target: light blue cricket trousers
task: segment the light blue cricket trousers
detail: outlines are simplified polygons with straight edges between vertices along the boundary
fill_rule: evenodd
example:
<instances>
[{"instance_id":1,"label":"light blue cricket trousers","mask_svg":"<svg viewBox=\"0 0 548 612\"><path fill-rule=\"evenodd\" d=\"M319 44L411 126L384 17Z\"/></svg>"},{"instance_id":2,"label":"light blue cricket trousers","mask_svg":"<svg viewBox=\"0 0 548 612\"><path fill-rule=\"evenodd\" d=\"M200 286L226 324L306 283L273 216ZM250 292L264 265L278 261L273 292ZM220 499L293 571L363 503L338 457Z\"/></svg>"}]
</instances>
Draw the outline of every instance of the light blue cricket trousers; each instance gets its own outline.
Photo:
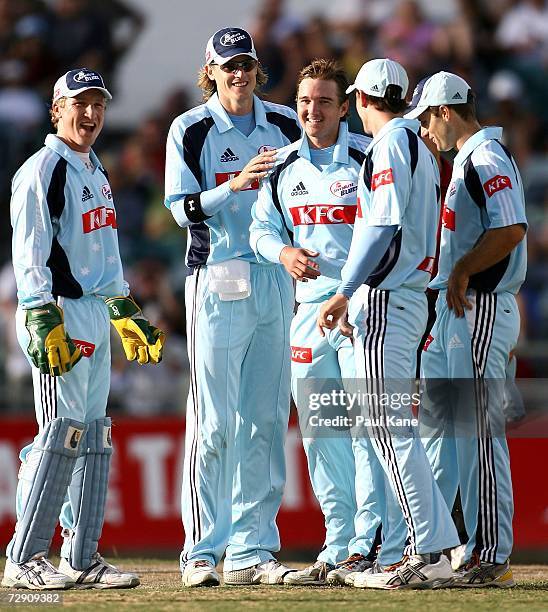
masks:
<instances>
[{"instance_id":1,"label":"light blue cricket trousers","mask_svg":"<svg viewBox=\"0 0 548 612\"><path fill-rule=\"evenodd\" d=\"M436 478L449 506L452 507L459 485L466 529L469 537L466 552L466 560L476 551L483 562L504 563L511 553L513 539L512 532L513 502L509 455L505 432L504 396L509 356L518 339L520 320L515 296L507 292L497 293L484 293L469 289L467 296L473 307L460 319L447 307L445 291L440 292L436 305L436 322L422 356L421 371L425 390L421 408L428 426L423 439Z\"/></svg>"},{"instance_id":2,"label":"light blue cricket trousers","mask_svg":"<svg viewBox=\"0 0 548 612\"><path fill-rule=\"evenodd\" d=\"M290 367L289 331L294 301L292 281L283 268L277 265L251 264L251 295L243 300L223 301L209 289L207 267L198 267L187 281L186 300L191 382L187 408L185 448L182 494L182 516L185 533L185 542L181 557L181 569L189 560L204 559L217 565L226 549L224 571L241 569L269 560L281 547L275 519L281 503L285 479L284 443L289 419Z\"/></svg>"},{"instance_id":3,"label":"light blue cricket trousers","mask_svg":"<svg viewBox=\"0 0 548 612\"><path fill-rule=\"evenodd\" d=\"M324 546L318 556L318 560L335 564L356 553L366 556L370 553L380 521L380 511L371 471L371 453L361 451L354 455L350 428L333 430L328 427L318 427L309 433L305 422L311 415L309 400L310 393L343 386L356 376L352 342L337 330L327 331L325 337L321 336L316 327L316 321L322 302L300 303L291 326L291 344L292 348L291 381L292 392L302 424L303 445L307 458L311 484L324 515L326 531ZM328 407L326 413L336 414L335 409ZM362 510L357 514L358 507Z\"/></svg>"},{"instance_id":4,"label":"light blue cricket trousers","mask_svg":"<svg viewBox=\"0 0 548 612\"><path fill-rule=\"evenodd\" d=\"M417 428L411 424L392 423L388 417L411 418L411 409L400 407L404 394L411 394L415 391L416 351L427 323L427 303L425 293L403 288L391 291L371 288L363 284L352 298L349 310L349 322L355 326L354 346L358 379L363 379L362 390L378 398L378 401L368 401L364 409L372 424L368 429L372 445L389 482L394 496L387 495L385 513L393 519L383 529L384 536L392 543L402 539L389 532L399 529L398 513L393 507L396 499L405 520L407 535L400 555L436 552L458 545L459 539L448 508L434 478ZM381 556L380 563L387 563ZM389 398L388 406L383 398Z\"/></svg>"}]
</instances>

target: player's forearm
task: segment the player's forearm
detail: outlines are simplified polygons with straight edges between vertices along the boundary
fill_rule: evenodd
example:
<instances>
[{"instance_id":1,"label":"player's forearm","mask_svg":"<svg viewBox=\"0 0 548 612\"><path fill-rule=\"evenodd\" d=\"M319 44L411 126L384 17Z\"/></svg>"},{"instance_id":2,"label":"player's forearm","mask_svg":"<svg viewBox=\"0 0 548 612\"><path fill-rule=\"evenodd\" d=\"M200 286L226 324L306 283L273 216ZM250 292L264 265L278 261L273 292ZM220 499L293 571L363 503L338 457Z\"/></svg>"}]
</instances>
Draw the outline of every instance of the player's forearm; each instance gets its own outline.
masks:
<instances>
[{"instance_id":1,"label":"player's forearm","mask_svg":"<svg viewBox=\"0 0 548 612\"><path fill-rule=\"evenodd\" d=\"M360 229L359 236L354 234L347 262L340 273L342 281L337 290L338 293L350 298L354 293L368 278L379 263L382 257L388 248L398 226L365 226Z\"/></svg>"},{"instance_id":2,"label":"player's forearm","mask_svg":"<svg viewBox=\"0 0 548 612\"><path fill-rule=\"evenodd\" d=\"M499 262L507 256L521 241L525 235L525 230L524 226L520 224L488 230L479 241L477 245L461 258L455 265L456 268L470 276L481 272L491 267Z\"/></svg>"},{"instance_id":3,"label":"player's forearm","mask_svg":"<svg viewBox=\"0 0 548 612\"><path fill-rule=\"evenodd\" d=\"M231 196L236 197L230 189L228 181L210 190L200 192L192 194L188 194L170 203L170 209L173 216L178 225L182 227L186 227L195 223L200 223L218 213L229 201Z\"/></svg>"},{"instance_id":4,"label":"player's forearm","mask_svg":"<svg viewBox=\"0 0 548 612\"><path fill-rule=\"evenodd\" d=\"M253 233L250 242L256 254L273 263L280 264L280 252L287 246L279 236L268 234L264 234L255 239L254 240Z\"/></svg>"}]
</instances>

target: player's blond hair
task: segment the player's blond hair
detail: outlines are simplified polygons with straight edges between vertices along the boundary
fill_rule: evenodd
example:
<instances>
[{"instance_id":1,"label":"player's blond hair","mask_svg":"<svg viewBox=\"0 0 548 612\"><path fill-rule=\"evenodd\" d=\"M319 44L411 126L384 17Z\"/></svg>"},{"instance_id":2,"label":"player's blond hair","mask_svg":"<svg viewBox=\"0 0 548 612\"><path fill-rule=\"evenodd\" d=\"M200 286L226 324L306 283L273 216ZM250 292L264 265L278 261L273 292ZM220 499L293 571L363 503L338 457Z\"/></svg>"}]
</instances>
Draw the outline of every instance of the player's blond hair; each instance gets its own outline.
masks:
<instances>
[{"instance_id":1,"label":"player's blond hair","mask_svg":"<svg viewBox=\"0 0 548 612\"><path fill-rule=\"evenodd\" d=\"M217 90L216 82L208 76L205 66L199 70L197 84L202 91L204 101L208 101ZM257 66L256 84L254 92L258 94L266 83L268 79L268 77L265 71L259 62Z\"/></svg>"}]
</instances>

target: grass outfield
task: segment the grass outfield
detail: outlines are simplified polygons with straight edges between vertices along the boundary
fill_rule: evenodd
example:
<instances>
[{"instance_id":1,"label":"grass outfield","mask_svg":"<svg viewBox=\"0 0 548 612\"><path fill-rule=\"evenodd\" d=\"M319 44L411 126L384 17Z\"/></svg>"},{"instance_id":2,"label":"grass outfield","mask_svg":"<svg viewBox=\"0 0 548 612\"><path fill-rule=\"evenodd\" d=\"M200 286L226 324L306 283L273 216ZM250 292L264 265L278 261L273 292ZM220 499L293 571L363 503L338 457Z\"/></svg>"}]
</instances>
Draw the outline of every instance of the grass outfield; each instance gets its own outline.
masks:
<instances>
[{"instance_id":1,"label":"grass outfield","mask_svg":"<svg viewBox=\"0 0 548 612\"><path fill-rule=\"evenodd\" d=\"M63 607L83 611L116 610L124 609L153 611L166 610L234 610L243 609L297 611L304 612L365 605L368 610L403 610L407 612L418 610L422 612L446 610L450 612L461 610L485 611L518 610L548 610L548 565L513 566L514 576L518 584L514 589L479 589L475 590L449 589L430 591L379 591L346 587L298 587L276 586L226 587L182 589L177 561L131 558L114 560L116 564L125 569L137 572L141 577L141 587L128 590L71 590L63 592ZM14 609L22 606L6 604L7 589L0 589L0 610ZM18 594L38 592L18 590ZM296 567L305 567L301 564L291 564ZM50 605L47 609L56 609ZM3 572L3 561L0 568Z\"/></svg>"}]
</instances>

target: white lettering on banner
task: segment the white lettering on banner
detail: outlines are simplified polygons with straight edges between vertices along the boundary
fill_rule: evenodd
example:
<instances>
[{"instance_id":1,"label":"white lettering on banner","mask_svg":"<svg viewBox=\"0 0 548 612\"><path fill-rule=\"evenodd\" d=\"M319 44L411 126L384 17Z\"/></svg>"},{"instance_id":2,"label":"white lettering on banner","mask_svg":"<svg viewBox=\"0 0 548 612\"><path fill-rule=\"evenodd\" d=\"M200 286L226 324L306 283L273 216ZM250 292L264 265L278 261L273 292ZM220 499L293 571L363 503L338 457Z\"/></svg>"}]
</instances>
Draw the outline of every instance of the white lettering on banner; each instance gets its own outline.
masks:
<instances>
[{"instance_id":1,"label":"white lettering on banner","mask_svg":"<svg viewBox=\"0 0 548 612\"><path fill-rule=\"evenodd\" d=\"M166 460L173 449L173 442L169 435L163 434L156 435L137 435L130 438L127 445L127 453L140 463L142 490L143 497L142 502L144 514L152 518L169 518L172 512L168 491L168 471L166 467Z\"/></svg>"},{"instance_id":2,"label":"white lettering on banner","mask_svg":"<svg viewBox=\"0 0 548 612\"><path fill-rule=\"evenodd\" d=\"M17 477L19 466L18 452L12 444L3 440L0 444L0 464L2 468L0 471L0 523L9 520L16 520L14 499L15 500L17 485Z\"/></svg>"}]
</instances>

